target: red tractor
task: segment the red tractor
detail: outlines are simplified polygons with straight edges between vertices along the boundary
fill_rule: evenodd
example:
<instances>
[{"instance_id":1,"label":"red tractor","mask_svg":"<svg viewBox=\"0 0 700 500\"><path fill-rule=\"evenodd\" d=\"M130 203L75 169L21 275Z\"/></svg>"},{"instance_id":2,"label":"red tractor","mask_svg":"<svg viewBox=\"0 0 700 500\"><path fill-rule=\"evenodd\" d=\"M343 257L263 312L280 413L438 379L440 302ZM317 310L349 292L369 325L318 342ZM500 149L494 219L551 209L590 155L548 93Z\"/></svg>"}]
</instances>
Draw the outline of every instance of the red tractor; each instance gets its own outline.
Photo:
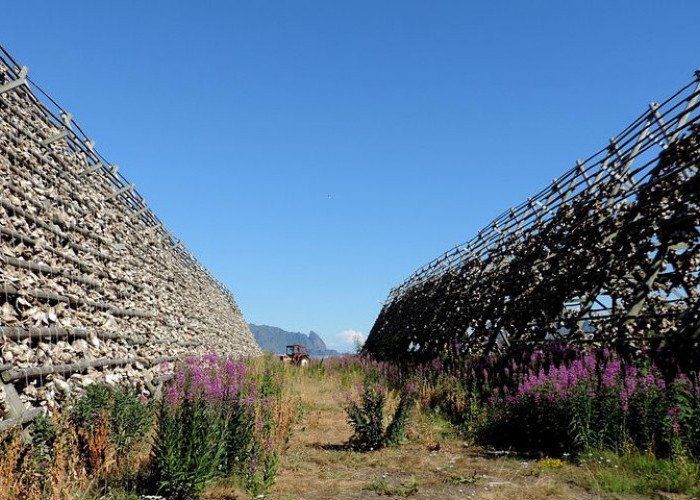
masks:
<instances>
[{"instance_id":1,"label":"red tractor","mask_svg":"<svg viewBox=\"0 0 700 500\"><path fill-rule=\"evenodd\" d=\"M306 346L297 344L287 345L285 355L280 356L280 358L285 364L293 364L302 367L306 367L310 362L310 357L307 350Z\"/></svg>"}]
</instances>

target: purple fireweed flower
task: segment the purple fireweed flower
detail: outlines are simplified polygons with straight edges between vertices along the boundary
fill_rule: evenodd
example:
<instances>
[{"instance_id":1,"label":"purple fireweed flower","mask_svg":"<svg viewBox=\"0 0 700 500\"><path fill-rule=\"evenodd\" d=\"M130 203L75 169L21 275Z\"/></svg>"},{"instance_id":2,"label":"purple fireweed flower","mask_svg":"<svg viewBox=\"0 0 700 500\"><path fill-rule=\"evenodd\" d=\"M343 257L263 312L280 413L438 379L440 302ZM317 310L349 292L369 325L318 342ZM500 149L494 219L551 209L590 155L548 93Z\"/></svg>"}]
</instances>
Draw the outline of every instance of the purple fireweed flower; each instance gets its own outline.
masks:
<instances>
[{"instance_id":1,"label":"purple fireweed flower","mask_svg":"<svg viewBox=\"0 0 700 500\"><path fill-rule=\"evenodd\" d=\"M253 407L255 403L255 396L251 393L245 398L244 403L249 407Z\"/></svg>"},{"instance_id":2,"label":"purple fireweed flower","mask_svg":"<svg viewBox=\"0 0 700 500\"><path fill-rule=\"evenodd\" d=\"M230 383L226 385L224 396L227 398L234 398L238 395L240 391L240 387L237 382L233 382L235 383Z\"/></svg>"},{"instance_id":3,"label":"purple fireweed flower","mask_svg":"<svg viewBox=\"0 0 700 500\"><path fill-rule=\"evenodd\" d=\"M654 374L650 372L643 377L639 382L639 386L642 392L646 393L650 391L651 389L656 388L656 380Z\"/></svg>"},{"instance_id":4,"label":"purple fireweed flower","mask_svg":"<svg viewBox=\"0 0 700 500\"><path fill-rule=\"evenodd\" d=\"M243 363L239 363L232 359L226 359L223 364L223 371L226 377L234 379L238 378L240 368L244 366Z\"/></svg>"},{"instance_id":5,"label":"purple fireweed flower","mask_svg":"<svg viewBox=\"0 0 700 500\"><path fill-rule=\"evenodd\" d=\"M222 399L225 394L225 390L223 382L220 378L210 378L206 382L206 394L208 399Z\"/></svg>"},{"instance_id":6,"label":"purple fireweed flower","mask_svg":"<svg viewBox=\"0 0 700 500\"><path fill-rule=\"evenodd\" d=\"M254 380L247 380L245 360L222 359L213 352L200 358L189 356L183 365L176 366L174 373L174 380L172 386L176 389L170 389L170 399L175 402L183 399L190 400L202 398L210 403L214 403L240 399L242 391L253 395L249 404L254 404L257 397L257 391Z\"/></svg>"},{"instance_id":7,"label":"purple fireweed flower","mask_svg":"<svg viewBox=\"0 0 700 500\"><path fill-rule=\"evenodd\" d=\"M210 366L213 366L217 364L219 360L219 356L215 353L212 352L205 354L202 356L202 360L207 364Z\"/></svg>"},{"instance_id":8,"label":"purple fireweed flower","mask_svg":"<svg viewBox=\"0 0 700 500\"><path fill-rule=\"evenodd\" d=\"M620 375L621 363L620 359L615 359L604 369L602 377L602 383L604 387L609 388L614 387L618 376Z\"/></svg>"},{"instance_id":9,"label":"purple fireweed flower","mask_svg":"<svg viewBox=\"0 0 700 500\"><path fill-rule=\"evenodd\" d=\"M622 390L620 393L620 400L621 406L624 412L628 414L629 408L629 394L626 390Z\"/></svg>"},{"instance_id":10,"label":"purple fireweed flower","mask_svg":"<svg viewBox=\"0 0 700 500\"><path fill-rule=\"evenodd\" d=\"M181 397L179 390L177 385L171 385L166 387L164 391L164 396L165 400L169 405L174 406L178 405L180 401Z\"/></svg>"},{"instance_id":11,"label":"purple fireweed flower","mask_svg":"<svg viewBox=\"0 0 700 500\"><path fill-rule=\"evenodd\" d=\"M668 413L671 420L671 428L672 432L676 434L680 432L681 428L680 424L678 420L681 414L681 409L677 406L669 408Z\"/></svg>"}]
</instances>

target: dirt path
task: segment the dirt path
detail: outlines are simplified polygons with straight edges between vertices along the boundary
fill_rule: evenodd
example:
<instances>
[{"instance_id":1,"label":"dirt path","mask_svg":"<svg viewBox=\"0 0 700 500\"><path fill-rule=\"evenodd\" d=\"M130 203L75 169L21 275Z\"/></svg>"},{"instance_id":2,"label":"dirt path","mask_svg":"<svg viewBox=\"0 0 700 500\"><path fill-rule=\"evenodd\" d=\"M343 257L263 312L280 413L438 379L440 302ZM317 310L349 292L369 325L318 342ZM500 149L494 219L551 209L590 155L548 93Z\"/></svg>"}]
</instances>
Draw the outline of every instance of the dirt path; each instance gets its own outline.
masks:
<instances>
[{"instance_id":1,"label":"dirt path","mask_svg":"<svg viewBox=\"0 0 700 500\"><path fill-rule=\"evenodd\" d=\"M489 459L465 447L465 443L451 433L447 424L432 417L417 415L409 432L410 442L399 448L363 453L350 452L342 447L351 434L342 406L338 381L331 378L312 382L300 377L291 384L291 393L302 400L306 412L290 441L289 448L283 457L279 474L272 492L272 498L292 500L313 499L357 499L383 496L422 499L592 499L601 497L585 490L579 477L587 472L583 468L566 465L557 469L545 469L537 462L505 458Z\"/></svg>"}]
</instances>

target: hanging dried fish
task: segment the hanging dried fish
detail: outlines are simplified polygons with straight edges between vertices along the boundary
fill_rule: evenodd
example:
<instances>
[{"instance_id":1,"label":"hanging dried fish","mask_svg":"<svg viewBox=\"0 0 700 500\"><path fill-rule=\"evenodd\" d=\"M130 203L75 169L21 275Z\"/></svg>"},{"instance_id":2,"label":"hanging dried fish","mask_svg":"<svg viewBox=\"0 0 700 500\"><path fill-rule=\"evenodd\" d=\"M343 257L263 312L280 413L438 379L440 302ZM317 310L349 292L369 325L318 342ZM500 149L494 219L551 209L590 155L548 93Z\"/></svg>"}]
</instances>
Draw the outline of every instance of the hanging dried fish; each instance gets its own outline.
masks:
<instances>
[{"instance_id":1,"label":"hanging dried fish","mask_svg":"<svg viewBox=\"0 0 700 500\"><path fill-rule=\"evenodd\" d=\"M215 348L233 354L247 355L260 353L232 297L181 246L175 247L163 227L153 227L155 216L148 210L141 218L133 215L144 200L115 172L98 166L87 145L71 135L57 139L66 126L45 112L27 87L0 94L0 198L6 201L0 205L0 256L8 257L0 266L0 280L6 292L0 307L0 327L6 329L1 347L4 362L42 375L18 386L23 402L53 407L76 389L101 381L111 384L128 383L146 392L146 381L158 372L162 357ZM1 55L0 72L14 74ZM125 189L120 196L113 196L119 189ZM96 366L78 364L86 360Z\"/></svg>"}]
</instances>

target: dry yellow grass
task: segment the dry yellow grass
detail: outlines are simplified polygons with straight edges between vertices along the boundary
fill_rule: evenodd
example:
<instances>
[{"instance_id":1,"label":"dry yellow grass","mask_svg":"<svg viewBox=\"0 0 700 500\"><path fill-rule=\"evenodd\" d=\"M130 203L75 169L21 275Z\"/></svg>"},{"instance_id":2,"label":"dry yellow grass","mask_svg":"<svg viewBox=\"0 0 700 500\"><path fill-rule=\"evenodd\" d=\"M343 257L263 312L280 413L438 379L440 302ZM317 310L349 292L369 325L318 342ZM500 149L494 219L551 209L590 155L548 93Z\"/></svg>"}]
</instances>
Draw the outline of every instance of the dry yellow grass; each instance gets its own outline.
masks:
<instances>
[{"instance_id":1,"label":"dry yellow grass","mask_svg":"<svg viewBox=\"0 0 700 500\"><path fill-rule=\"evenodd\" d=\"M272 493L273 498L289 500L318 499L354 499L407 496L417 499L450 499L454 498L491 499L560 499L567 498L590 499L598 497L571 483L579 468L567 464L555 471L543 471L535 461L484 458L475 450L467 448L445 422L416 411L409 433L409 443L399 448L390 448L368 453L356 453L343 448L352 432L343 409L343 385L338 377L316 377L290 366L285 389L291 399L298 398L306 409L303 418L297 425L282 462Z\"/></svg>"},{"instance_id":2,"label":"dry yellow grass","mask_svg":"<svg viewBox=\"0 0 700 500\"><path fill-rule=\"evenodd\" d=\"M23 488L20 472L18 466L22 449L21 436L20 432L16 432L8 438L2 449L3 453L0 457L0 500L6 500L18 498Z\"/></svg>"},{"instance_id":3,"label":"dry yellow grass","mask_svg":"<svg viewBox=\"0 0 700 500\"><path fill-rule=\"evenodd\" d=\"M0 500L36 499L69 500L80 498L93 487L93 482L89 479L85 469L76 451L78 444L78 437L72 429L63 422L57 421L57 433L52 452L53 459L48 463L38 463L31 454L24 453L25 449L19 431L12 435L6 443L0 456Z\"/></svg>"}]
</instances>

